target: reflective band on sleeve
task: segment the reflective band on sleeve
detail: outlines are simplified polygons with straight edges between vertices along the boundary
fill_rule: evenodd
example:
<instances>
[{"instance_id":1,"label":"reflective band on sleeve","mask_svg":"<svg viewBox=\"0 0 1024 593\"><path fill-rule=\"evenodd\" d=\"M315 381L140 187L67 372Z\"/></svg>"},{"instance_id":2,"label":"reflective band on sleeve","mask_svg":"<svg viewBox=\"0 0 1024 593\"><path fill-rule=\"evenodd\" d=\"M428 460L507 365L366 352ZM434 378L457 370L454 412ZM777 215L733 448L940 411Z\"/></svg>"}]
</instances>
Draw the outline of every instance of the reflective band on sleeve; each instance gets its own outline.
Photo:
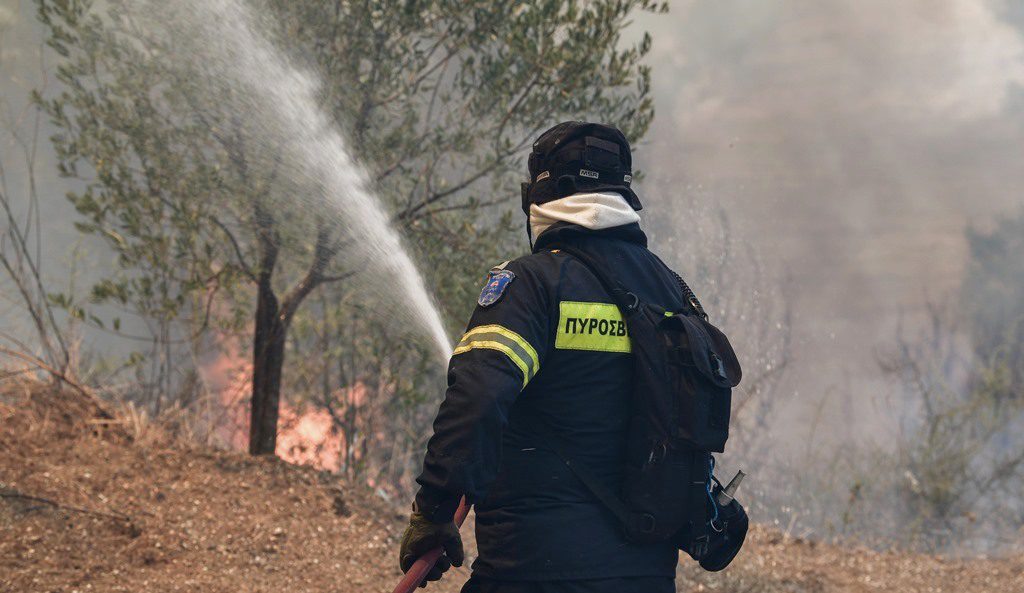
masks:
<instances>
[{"instance_id":1,"label":"reflective band on sleeve","mask_svg":"<svg viewBox=\"0 0 1024 593\"><path fill-rule=\"evenodd\" d=\"M617 306L609 303L562 301L559 306L560 312L559 325L556 335L555 348L569 350L582 350L621 353L631 353L631 343L628 333L628 329Z\"/></svg>"},{"instance_id":2,"label":"reflective band on sleeve","mask_svg":"<svg viewBox=\"0 0 1024 593\"><path fill-rule=\"evenodd\" d=\"M523 338L518 334L500 325L487 325L474 328L467 332L453 351L453 356L475 349L489 349L501 352L507 356L521 371L523 375L523 387L525 387L539 369L539 359L535 349Z\"/></svg>"}]
</instances>

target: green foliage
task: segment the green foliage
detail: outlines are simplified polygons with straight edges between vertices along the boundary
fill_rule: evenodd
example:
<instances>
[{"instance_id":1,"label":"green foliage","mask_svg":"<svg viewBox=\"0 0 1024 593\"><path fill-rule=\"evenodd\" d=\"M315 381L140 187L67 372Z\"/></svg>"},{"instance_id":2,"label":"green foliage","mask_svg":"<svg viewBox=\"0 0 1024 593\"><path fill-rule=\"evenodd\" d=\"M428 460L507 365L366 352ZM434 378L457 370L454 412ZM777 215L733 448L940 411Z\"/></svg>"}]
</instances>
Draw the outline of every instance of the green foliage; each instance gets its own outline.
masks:
<instances>
[{"instance_id":1,"label":"green foliage","mask_svg":"<svg viewBox=\"0 0 1024 593\"><path fill-rule=\"evenodd\" d=\"M62 90L53 97L36 96L36 103L46 112L60 132L52 138L62 175L85 180L85 189L67 195L82 218L75 225L81 232L101 238L116 256L119 270L93 287L89 299L95 303L114 302L147 319L175 320L186 314L205 313L196 298L233 285L241 277L221 229L212 222L222 212L230 180L222 173L227 159L223 150L218 150L201 118L187 116L198 89L178 83L185 73L171 64L153 57L162 49L157 45L143 45L124 20L109 16L109 23L94 12L90 2L41 2L38 16L50 33L48 44L64 58L55 72Z\"/></svg>"},{"instance_id":2,"label":"green foliage","mask_svg":"<svg viewBox=\"0 0 1024 593\"><path fill-rule=\"evenodd\" d=\"M401 224L429 274L448 315L461 324L483 270L522 251L510 243L511 231L521 230L509 215L517 206L518 184L525 177L524 152L539 132L564 119L587 119L617 123L634 142L646 132L653 116L649 67L641 62L651 47L649 35L633 46L623 47L619 35L635 10L667 10L665 5L644 1L579 2L560 0L528 2L460 0L376 3L371 10L358 3L292 2L277 0L267 2L281 18L281 38L299 47L323 75L325 102L337 120L346 124L380 191Z\"/></svg>"},{"instance_id":3,"label":"green foliage","mask_svg":"<svg viewBox=\"0 0 1024 593\"><path fill-rule=\"evenodd\" d=\"M666 10L653 2L420 2L364 4L268 1L262 4L279 17L281 39L292 52L315 63L323 78L325 104L338 121L345 123L391 207L443 293L473 268L472 281L508 249L510 205L514 204L523 151L538 132L563 118L588 118L617 123L635 141L647 130L653 114L649 68L641 62L651 45L647 35L637 45L620 48L620 34L632 10ZM65 88L57 97L37 99L61 131L54 139L64 175L86 179L86 190L68 195L82 216L78 229L100 237L116 252L122 273L101 283L92 293L93 301L135 305L141 315L174 319L197 305L195 296L235 286L255 257L254 217L244 203L281 189L266 172L267 155L252 155L244 123L231 111L230 92L198 65L174 61L173 40L135 23L129 5L115 0L101 17L91 2L38 1L40 19L50 31L49 44L63 57L56 76ZM463 317L472 291L460 286L444 303L458 303L448 312ZM307 255L313 246L290 245L298 255Z\"/></svg>"},{"instance_id":4,"label":"green foliage","mask_svg":"<svg viewBox=\"0 0 1024 593\"><path fill-rule=\"evenodd\" d=\"M1001 400L1024 399L1024 257L1024 212L1014 217L1002 219L991 232L969 231L968 236L971 256L963 289L962 301L970 319L969 331L976 356L984 363L981 370L973 378L979 389L998 390L993 396Z\"/></svg>"},{"instance_id":5,"label":"green foliage","mask_svg":"<svg viewBox=\"0 0 1024 593\"><path fill-rule=\"evenodd\" d=\"M137 3L115 0L96 5L85 0L35 0L51 46L62 58L57 68L60 92L35 98L60 132L53 138L63 175L83 180L83 189L68 196L80 215L77 229L101 240L115 253L118 269L91 288L90 301L132 311L151 328L163 369L187 369L209 326L241 332L252 318L254 293L278 295L291 363L284 386L292 398L317 395L325 407L337 389L370 380L417 422L426 389L440 389L424 353L401 328L388 327L360 288L365 266L346 257L343 236L310 208L288 207L302 191L246 119L245 98L209 65L188 55L171 29L147 25ZM634 142L644 136L653 116L649 67L643 63L652 43L646 34L635 44L624 44L620 36L635 11L665 11L666 5L646 0L544 0L536 2L437 0L376 3L252 0L254 12L268 17L279 47L320 75L322 108L343 128L418 260L452 330L458 331L469 313L486 269L523 252L517 183L525 178L524 154L538 133L564 119L587 119L617 124ZM396 416L396 410L382 404L372 413ZM421 438L408 424L403 431L411 442ZM67 295L53 302L83 307ZM174 343L187 343L190 352L172 352ZM430 386L409 377L432 377ZM298 307L309 295L317 305Z\"/></svg>"}]
</instances>

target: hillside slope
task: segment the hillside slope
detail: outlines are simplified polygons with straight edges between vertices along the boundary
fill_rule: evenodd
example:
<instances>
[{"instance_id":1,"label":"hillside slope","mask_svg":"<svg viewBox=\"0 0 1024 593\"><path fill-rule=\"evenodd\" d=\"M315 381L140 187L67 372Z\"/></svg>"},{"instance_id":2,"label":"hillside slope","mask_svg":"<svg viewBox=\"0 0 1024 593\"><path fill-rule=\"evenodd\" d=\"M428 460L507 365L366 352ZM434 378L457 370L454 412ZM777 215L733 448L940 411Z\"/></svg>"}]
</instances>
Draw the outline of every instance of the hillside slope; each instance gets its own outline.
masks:
<instances>
[{"instance_id":1,"label":"hillside slope","mask_svg":"<svg viewBox=\"0 0 1024 593\"><path fill-rule=\"evenodd\" d=\"M405 515L364 489L341 485L335 478L304 468L238 454L190 447L160 437L156 429L140 433L131 422L96 418L96 409L79 398L31 386L7 384L0 392L0 589L3 593L112 591L166 592L322 592L389 591L400 576L395 566L396 543ZM679 591L762 592L895 591L908 592L1024 591L1024 559L953 561L918 555L884 554L793 540L769 529L755 528L747 547L734 566L721 575L705 575L689 566L681 569ZM468 575L464 568L429 588L437 593L457 591Z\"/></svg>"}]
</instances>

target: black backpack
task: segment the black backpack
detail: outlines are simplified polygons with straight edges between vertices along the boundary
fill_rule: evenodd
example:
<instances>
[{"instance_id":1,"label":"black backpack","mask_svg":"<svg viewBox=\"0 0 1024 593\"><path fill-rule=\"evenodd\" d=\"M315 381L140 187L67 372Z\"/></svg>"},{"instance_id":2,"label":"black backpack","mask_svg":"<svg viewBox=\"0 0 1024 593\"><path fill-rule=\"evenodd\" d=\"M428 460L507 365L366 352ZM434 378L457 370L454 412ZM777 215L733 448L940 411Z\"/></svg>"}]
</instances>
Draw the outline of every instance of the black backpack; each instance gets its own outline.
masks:
<instances>
[{"instance_id":1,"label":"black backpack","mask_svg":"<svg viewBox=\"0 0 1024 593\"><path fill-rule=\"evenodd\" d=\"M613 492L591 477L591 472L564 454L557 433L541 427L553 450L595 496L618 518L629 541L645 543L674 539L683 550L699 558L707 547L709 522L716 509L712 498L713 452L723 452L728 435L732 390L741 380L741 368L727 336L709 322L698 300L680 276L676 275L687 308L683 311L668 311L655 304L647 303L602 271L608 268L591 256L571 246L558 245L559 249L580 261L597 278L621 310L631 340L634 363L634 379L623 486L621 492Z\"/></svg>"}]
</instances>

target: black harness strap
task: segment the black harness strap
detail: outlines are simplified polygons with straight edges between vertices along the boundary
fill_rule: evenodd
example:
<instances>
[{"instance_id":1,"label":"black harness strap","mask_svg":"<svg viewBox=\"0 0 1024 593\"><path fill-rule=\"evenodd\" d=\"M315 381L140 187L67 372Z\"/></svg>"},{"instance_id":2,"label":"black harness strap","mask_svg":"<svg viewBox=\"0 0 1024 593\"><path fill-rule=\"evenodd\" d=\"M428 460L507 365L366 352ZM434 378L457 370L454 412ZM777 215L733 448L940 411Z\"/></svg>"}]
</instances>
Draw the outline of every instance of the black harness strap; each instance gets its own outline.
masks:
<instances>
[{"instance_id":1,"label":"black harness strap","mask_svg":"<svg viewBox=\"0 0 1024 593\"><path fill-rule=\"evenodd\" d=\"M654 518L631 511L617 495L575 462L565 451L562 447L560 438L549 425L541 421L537 426L539 435L542 439L580 481L619 521L626 528L627 532L638 532L643 533L654 529Z\"/></svg>"},{"instance_id":2,"label":"black harness strap","mask_svg":"<svg viewBox=\"0 0 1024 593\"><path fill-rule=\"evenodd\" d=\"M592 256L573 247L558 244L557 249L570 255L584 265L592 275L596 277L604 289L615 301L617 306L621 309L624 316L628 317L635 311L638 304L638 298L620 284L616 282L603 273L599 264Z\"/></svg>"},{"instance_id":3,"label":"black harness strap","mask_svg":"<svg viewBox=\"0 0 1024 593\"><path fill-rule=\"evenodd\" d=\"M621 285L609 278L602 270L598 262L591 256L573 247L558 245L558 249L572 256L585 266L599 281L603 287L616 302L625 315L629 316L634 311L637 304L636 297ZM682 293L683 300L690 308L692 312L707 321L708 316L695 294L682 277L672 269L664 266L676 280ZM655 256L659 263L666 265L660 259Z\"/></svg>"},{"instance_id":4,"label":"black harness strap","mask_svg":"<svg viewBox=\"0 0 1024 593\"><path fill-rule=\"evenodd\" d=\"M559 435L546 423L542 422L538 426L540 435L553 451L581 482L620 522L628 533L649 533L655 529L654 516L635 512L629 509L620 497L573 460L562 447ZM589 255L573 247L558 245L558 249L572 256L582 263L599 281L604 289L613 299L626 318L635 312L639 303L637 297L602 273L596 261Z\"/></svg>"}]
</instances>

